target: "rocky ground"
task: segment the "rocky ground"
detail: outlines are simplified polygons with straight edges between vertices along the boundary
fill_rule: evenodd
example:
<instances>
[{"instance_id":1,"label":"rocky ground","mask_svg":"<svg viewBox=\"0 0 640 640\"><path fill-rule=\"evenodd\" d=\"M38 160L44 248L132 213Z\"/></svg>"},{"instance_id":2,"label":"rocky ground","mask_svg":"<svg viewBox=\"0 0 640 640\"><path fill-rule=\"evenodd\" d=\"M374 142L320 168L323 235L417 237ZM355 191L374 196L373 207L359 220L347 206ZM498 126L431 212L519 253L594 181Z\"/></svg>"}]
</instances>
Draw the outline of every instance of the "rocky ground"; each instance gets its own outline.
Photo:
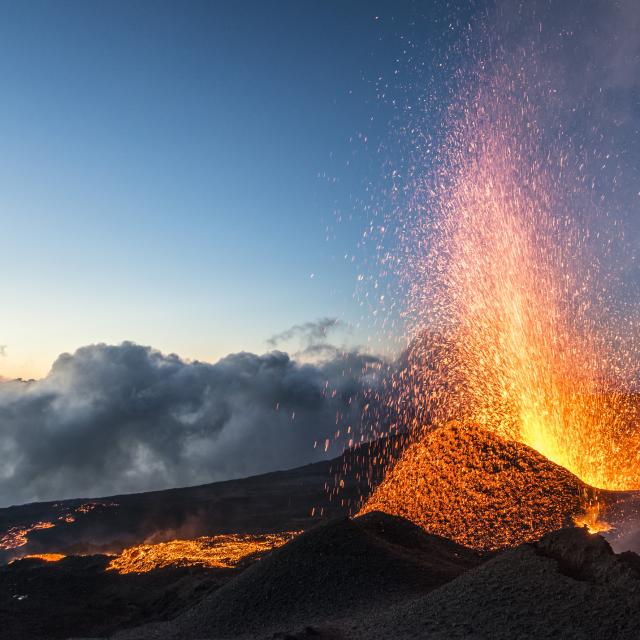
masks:
<instances>
[{"instance_id":1,"label":"rocky ground","mask_svg":"<svg viewBox=\"0 0 640 640\"><path fill-rule=\"evenodd\" d=\"M638 493L596 492L528 448L503 441L473 429L448 428L432 434L426 444L408 448L356 518L346 515L368 497L371 459L379 454L375 444L331 462L215 485L102 500L102 506L82 508L83 501L18 507L0 513L5 528L74 512L75 520L28 533L28 551L62 551L45 543L61 539L69 545L87 545L97 530L113 542L118 537L169 535L197 523L196 535L232 532L305 531L282 547L248 558L235 568L173 567L123 575L106 569L109 559L103 555L68 557L54 564L27 558L0 567L1 638L113 638L118 640L295 639L355 640L391 638L469 639L583 638L635 640L640 637L640 557L629 550L616 555L606 538L570 524L589 501L600 500L595 518L614 527L606 534L617 550L636 548ZM347 470L343 490L335 494L336 468Z\"/></svg>"},{"instance_id":2,"label":"rocky ground","mask_svg":"<svg viewBox=\"0 0 640 640\"><path fill-rule=\"evenodd\" d=\"M298 625L316 624L343 617L369 617L376 611L429 592L483 562L487 556L425 532L405 520L379 513L373 513L357 519L340 519L318 526L256 563L235 579L211 594L171 623L156 625L122 635L123 638L220 637L233 637L248 633L262 635L268 630L274 633Z\"/></svg>"},{"instance_id":3,"label":"rocky ground","mask_svg":"<svg viewBox=\"0 0 640 640\"><path fill-rule=\"evenodd\" d=\"M578 528L568 528L545 535L542 539L488 557L412 528L407 521L376 513L351 521L338 521L325 525L278 550L167 623L142 626L117 635L118 640L222 638L356 640L398 638L496 640L561 638L637 640L640 636L640 557L633 553L615 554L605 539Z\"/></svg>"},{"instance_id":4,"label":"rocky ground","mask_svg":"<svg viewBox=\"0 0 640 640\"><path fill-rule=\"evenodd\" d=\"M67 557L56 564L30 559L21 560L0 568L0 636L5 640L23 640L27 638L66 638L74 636L100 637L109 635L119 629L139 625L150 620L163 620L173 617L239 573L240 569L171 568L148 573L122 575L105 569L109 559L105 556Z\"/></svg>"}]
</instances>

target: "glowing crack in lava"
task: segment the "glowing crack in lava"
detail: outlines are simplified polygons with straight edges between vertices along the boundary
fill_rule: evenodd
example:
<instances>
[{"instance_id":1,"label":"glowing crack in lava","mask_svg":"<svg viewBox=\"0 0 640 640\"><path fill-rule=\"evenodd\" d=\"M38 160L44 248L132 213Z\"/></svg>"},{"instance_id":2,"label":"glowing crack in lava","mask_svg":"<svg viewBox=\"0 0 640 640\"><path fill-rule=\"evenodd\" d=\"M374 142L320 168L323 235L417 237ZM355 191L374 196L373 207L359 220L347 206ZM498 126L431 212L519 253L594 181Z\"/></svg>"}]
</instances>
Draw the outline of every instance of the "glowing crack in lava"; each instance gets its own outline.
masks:
<instances>
[{"instance_id":1,"label":"glowing crack in lava","mask_svg":"<svg viewBox=\"0 0 640 640\"><path fill-rule=\"evenodd\" d=\"M387 258L387 262L397 264L408 295L406 309L411 337L405 369L399 374L393 401L399 414L420 433L422 425L445 424L451 420L476 423L504 437L527 444L594 487L622 490L640 488L639 401L632 384L639 364L635 312L627 301L616 298L616 270L611 237L601 230L606 218L596 210L590 182L578 161L560 147L561 134L546 129L535 105L545 101L544 87L532 90L524 62L515 60L480 80L460 102L464 107L452 114L448 137L441 150L435 178L414 178L413 193L400 236L400 253Z\"/></svg>"},{"instance_id":2,"label":"glowing crack in lava","mask_svg":"<svg viewBox=\"0 0 640 640\"><path fill-rule=\"evenodd\" d=\"M283 545L297 535L297 531L275 534L237 534L206 536L195 539L181 539L158 543L137 545L126 549L110 561L107 569L117 571L122 574L147 572L164 567L199 566L218 568L231 568L236 566L244 559L261 554Z\"/></svg>"}]
</instances>

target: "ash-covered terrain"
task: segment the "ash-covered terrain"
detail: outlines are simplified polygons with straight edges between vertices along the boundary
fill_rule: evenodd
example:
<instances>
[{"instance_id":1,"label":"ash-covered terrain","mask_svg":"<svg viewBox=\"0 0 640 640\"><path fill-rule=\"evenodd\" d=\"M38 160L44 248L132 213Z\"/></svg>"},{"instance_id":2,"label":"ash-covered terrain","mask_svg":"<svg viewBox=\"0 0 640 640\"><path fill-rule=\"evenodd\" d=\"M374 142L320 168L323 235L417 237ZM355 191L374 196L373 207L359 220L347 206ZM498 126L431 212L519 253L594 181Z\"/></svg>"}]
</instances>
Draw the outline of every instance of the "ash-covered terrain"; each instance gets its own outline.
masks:
<instances>
[{"instance_id":1,"label":"ash-covered terrain","mask_svg":"<svg viewBox=\"0 0 640 640\"><path fill-rule=\"evenodd\" d=\"M389 451L388 440L350 450L334 461L246 479L163 492L22 506L2 510L3 542L6 564L0 568L3 637L152 639L293 638L361 639L368 638L640 638L640 557L629 550L636 548L638 493L598 491L531 449L470 426L450 425L428 433L423 441L409 445L383 480L377 468L381 450Z\"/></svg>"}]
</instances>

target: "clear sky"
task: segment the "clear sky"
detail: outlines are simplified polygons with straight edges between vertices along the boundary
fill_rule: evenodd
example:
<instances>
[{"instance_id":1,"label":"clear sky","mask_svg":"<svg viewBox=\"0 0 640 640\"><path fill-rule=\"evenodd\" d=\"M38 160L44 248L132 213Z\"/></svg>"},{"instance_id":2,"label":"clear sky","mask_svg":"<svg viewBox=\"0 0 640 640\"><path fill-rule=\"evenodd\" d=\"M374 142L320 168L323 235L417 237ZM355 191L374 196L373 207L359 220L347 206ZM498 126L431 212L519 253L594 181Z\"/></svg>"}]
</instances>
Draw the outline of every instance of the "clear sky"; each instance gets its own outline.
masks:
<instances>
[{"instance_id":1,"label":"clear sky","mask_svg":"<svg viewBox=\"0 0 640 640\"><path fill-rule=\"evenodd\" d=\"M392 76L417 9L409 3L357 2L153 2L0 2L0 141L0 215L2 220L0 345L4 345L0 374L6 377L41 377L59 354L89 343L131 340L186 357L213 360L233 350L266 351L268 337L294 324L326 316L357 324L360 311L352 296L358 267L343 256L354 251L364 220L336 224L336 211L351 212L377 162L371 148L387 129L388 115L375 94L381 78ZM363 144L362 133L374 139Z\"/></svg>"}]
</instances>

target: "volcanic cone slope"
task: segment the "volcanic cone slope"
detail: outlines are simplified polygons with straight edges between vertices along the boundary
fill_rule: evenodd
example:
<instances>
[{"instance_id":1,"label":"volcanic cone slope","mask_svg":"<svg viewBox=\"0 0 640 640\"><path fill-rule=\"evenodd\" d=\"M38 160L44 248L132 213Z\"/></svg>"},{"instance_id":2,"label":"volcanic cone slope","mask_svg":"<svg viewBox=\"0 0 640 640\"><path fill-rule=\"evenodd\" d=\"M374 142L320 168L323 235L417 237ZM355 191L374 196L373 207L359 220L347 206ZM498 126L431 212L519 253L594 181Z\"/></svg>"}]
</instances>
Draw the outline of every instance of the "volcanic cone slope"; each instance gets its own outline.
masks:
<instances>
[{"instance_id":1,"label":"volcanic cone slope","mask_svg":"<svg viewBox=\"0 0 640 640\"><path fill-rule=\"evenodd\" d=\"M568 528L548 534L538 543L528 544L506 551L479 567L468 572L431 593L360 620L360 625L348 631L349 640L368 640L393 637L399 640L420 637L438 640L474 639L510 640L517 638L525 640L566 639L637 640L640 636L640 557L630 551L616 556L604 538L589 533L583 528Z\"/></svg>"},{"instance_id":2,"label":"volcanic cone slope","mask_svg":"<svg viewBox=\"0 0 640 640\"><path fill-rule=\"evenodd\" d=\"M354 520L340 519L314 528L269 555L161 630L162 637L229 637L244 633L289 629L296 624L327 620L368 610L426 593L451 580L485 559L482 554L436 536L426 534L409 522L384 514L372 513Z\"/></svg>"},{"instance_id":3,"label":"volcanic cone slope","mask_svg":"<svg viewBox=\"0 0 640 640\"><path fill-rule=\"evenodd\" d=\"M526 445L505 440L474 425L449 424L430 432L420 441L409 446L362 508L361 513L380 511L405 518L431 533L446 537L466 546L481 549L499 549L538 539L547 532L559 529L571 521L572 517L584 511L584 505L594 499L595 491L567 470L557 465Z\"/></svg>"}]
</instances>

